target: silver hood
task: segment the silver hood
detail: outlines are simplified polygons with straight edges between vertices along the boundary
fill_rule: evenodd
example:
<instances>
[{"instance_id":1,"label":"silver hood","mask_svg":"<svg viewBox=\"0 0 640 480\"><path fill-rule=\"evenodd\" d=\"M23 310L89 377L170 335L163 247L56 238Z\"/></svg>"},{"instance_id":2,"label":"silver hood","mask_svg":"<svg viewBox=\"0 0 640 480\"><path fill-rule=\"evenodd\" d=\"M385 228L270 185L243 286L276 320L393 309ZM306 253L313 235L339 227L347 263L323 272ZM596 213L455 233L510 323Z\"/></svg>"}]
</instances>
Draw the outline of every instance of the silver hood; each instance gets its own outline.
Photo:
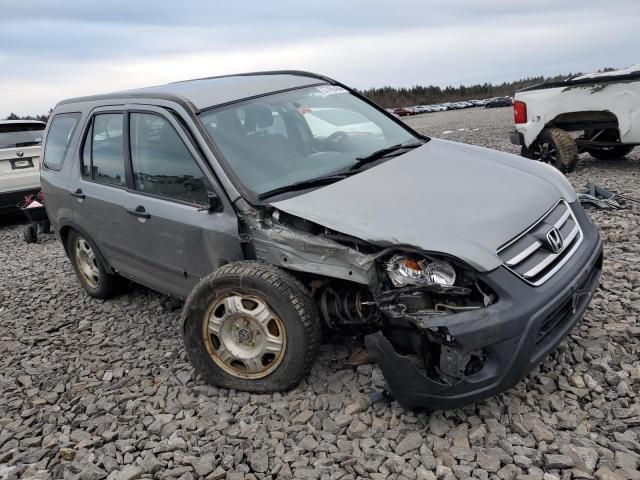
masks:
<instances>
[{"instance_id":1,"label":"silver hood","mask_svg":"<svg viewBox=\"0 0 640 480\"><path fill-rule=\"evenodd\" d=\"M548 165L489 149L436 139L432 140L421 147L341 181L292 198L271 203L278 209L340 232L383 246L408 245L428 251L446 253L466 262L480 271L492 270L502 264L496 253L498 248L530 226L562 198L571 203L576 200L575 193L563 175Z\"/></svg>"}]
</instances>

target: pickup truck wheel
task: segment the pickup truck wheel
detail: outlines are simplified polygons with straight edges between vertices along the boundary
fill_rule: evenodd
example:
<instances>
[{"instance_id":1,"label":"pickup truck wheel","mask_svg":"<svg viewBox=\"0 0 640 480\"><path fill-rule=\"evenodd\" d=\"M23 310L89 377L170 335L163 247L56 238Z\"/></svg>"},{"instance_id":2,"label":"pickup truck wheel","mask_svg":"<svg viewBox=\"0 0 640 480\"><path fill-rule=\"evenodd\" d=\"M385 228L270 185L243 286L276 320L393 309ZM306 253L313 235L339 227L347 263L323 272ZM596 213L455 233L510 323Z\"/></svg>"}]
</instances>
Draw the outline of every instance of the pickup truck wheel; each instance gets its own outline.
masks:
<instances>
[{"instance_id":1,"label":"pickup truck wheel","mask_svg":"<svg viewBox=\"0 0 640 480\"><path fill-rule=\"evenodd\" d=\"M634 146L624 145L619 146L598 148L586 148L585 150L593 157L598 160L607 160L622 159L634 149Z\"/></svg>"},{"instance_id":2,"label":"pickup truck wheel","mask_svg":"<svg viewBox=\"0 0 640 480\"><path fill-rule=\"evenodd\" d=\"M320 325L315 304L303 285L288 273L274 266L254 261L243 261L225 265L201 280L189 295L182 312L184 344L189 358L197 371L207 383L222 387L254 392L266 392L287 390L298 384L309 372L320 342Z\"/></svg>"},{"instance_id":3,"label":"pickup truck wheel","mask_svg":"<svg viewBox=\"0 0 640 480\"><path fill-rule=\"evenodd\" d=\"M91 296L96 298L105 299L110 298L119 291L122 284L122 278L107 271L100 260L97 248L93 242L88 238L73 229L69 234L67 240L67 251L73 267L83 289Z\"/></svg>"},{"instance_id":4,"label":"pickup truck wheel","mask_svg":"<svg viewBox=\"0 0 640 480\"><path fill-rule=\"evenodd\" d=\"M574 170L578 159L578 153L576 144L573 138L564 130L556 128L549 128L542 131L537 140L533 143L529 149L523 151L523 156L548 163L564 173L568 173Z\"/></svg>"}]
</instances>

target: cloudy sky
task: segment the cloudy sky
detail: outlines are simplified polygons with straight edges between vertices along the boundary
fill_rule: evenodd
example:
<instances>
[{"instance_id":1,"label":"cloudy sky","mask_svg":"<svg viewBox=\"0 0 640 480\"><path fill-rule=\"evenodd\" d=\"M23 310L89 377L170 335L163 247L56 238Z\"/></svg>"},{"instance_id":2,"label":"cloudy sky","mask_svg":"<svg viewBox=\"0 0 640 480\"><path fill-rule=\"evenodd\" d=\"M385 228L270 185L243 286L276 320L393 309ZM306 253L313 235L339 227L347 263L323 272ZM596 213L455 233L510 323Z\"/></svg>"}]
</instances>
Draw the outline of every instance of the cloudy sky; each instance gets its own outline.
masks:
<instances>
[{"instance_id":1,"label":"cloudy sky","mask_svg":"<svg viewBox=\"0 0 640 480\"><path fill-rule=\"evenodd\" d=\"M358 88L387 85L406 86L417 84L453 85L510 80L533 75L592 71L605 66L624 67L640 62L640 0L445 0L322 0L204 0L200 1L124 0L0 0L0 119L12 111L23 115L43 113L63 98L151 85L170 81L228 73L273 69L304 69L326 74Z\"/></svg>"}]
</instances>

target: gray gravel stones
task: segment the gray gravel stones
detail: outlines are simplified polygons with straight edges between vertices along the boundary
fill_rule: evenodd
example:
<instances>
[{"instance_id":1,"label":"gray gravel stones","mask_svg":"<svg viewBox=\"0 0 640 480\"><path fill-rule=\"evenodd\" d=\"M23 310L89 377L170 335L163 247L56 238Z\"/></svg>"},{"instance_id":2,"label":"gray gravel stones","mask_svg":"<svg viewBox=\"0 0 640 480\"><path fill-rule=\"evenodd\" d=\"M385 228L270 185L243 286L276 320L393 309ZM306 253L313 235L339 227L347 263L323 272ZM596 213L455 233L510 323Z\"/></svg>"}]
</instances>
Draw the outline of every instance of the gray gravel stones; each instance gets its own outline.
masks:
<instances>
[{"instance_id":1,"label":"gray gravel stones","mask_svg":"<svg viewBox=\"0 0 640 480\"><path fill-rule=\"evenodd\" d=\"M402 456L409 452L419 449L424 442L422 437L419 433L415 431L411 431L398 443L395 449L395 454Z\"/></svg>"},{"instance_id":2,"label":"gray gravel stones","mask_svg":"<svg viewBox=\"0 0 640 480\"><path fill-rule=\"evenodd\" d=\"M583 321L539 368L508 392L466 408L434 413L405 411L394 403L370 403L369 396L382 381L379 369L370 365L344 369L342 363L359 343L346 337L324 347L308 379L288 393L256 395L205 386L187 362L180 338L178 309L163 296L137 286L107 303L89 298L80 289L60 244L46 234L35 246L22 243L19 220L3 219L0 235L0 479L34 478L39 479L263 479L288 478L339 479L502 480L637 479L640 450L640 210L636 207L618 211L588 211L600 228L606 246L602 285ZM426 134L517 152L506 136L512 124L511 109L474 109L412 117L407 121ZM626 160L599 163L583 154L576 171L567 177L577 189L590 180L616 191L640 198L640 152L639 148Z\"/></svg>"}]
</instances>

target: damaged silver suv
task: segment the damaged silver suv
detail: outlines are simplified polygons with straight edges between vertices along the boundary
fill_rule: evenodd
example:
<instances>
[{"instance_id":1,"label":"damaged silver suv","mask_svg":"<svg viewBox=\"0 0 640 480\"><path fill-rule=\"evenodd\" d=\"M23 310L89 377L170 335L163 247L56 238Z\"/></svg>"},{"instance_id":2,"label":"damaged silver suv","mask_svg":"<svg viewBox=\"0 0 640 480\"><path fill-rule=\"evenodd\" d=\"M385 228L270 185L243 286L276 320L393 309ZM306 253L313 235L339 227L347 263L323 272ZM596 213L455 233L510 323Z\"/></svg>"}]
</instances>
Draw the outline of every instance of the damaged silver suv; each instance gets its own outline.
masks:
<instances>
[{"instance_id":1,"label":"damaged silver suv","mask_svg":"<svg viewBox=\"0 0 640 480\"><path fill-rule=\"evenodd\" d=\"M103 299L117 292L125 278L185 301L182 317L185 348L197 371L211 384L255 392L276 391L293 387L307 375L319 345L321 328L364 334L369 357L380 366L393 396L406 407L448 408L472 402L511 387L564 338L586 310L602 269L602 248L597 229L586 216L565 178L552 167L496 151L424 137L350 88L323 76L293 70L207 78L136 90L67 100L57 104L47 128L41 177L47 212L87 294Z\"/></svg>"}]
</instances>

